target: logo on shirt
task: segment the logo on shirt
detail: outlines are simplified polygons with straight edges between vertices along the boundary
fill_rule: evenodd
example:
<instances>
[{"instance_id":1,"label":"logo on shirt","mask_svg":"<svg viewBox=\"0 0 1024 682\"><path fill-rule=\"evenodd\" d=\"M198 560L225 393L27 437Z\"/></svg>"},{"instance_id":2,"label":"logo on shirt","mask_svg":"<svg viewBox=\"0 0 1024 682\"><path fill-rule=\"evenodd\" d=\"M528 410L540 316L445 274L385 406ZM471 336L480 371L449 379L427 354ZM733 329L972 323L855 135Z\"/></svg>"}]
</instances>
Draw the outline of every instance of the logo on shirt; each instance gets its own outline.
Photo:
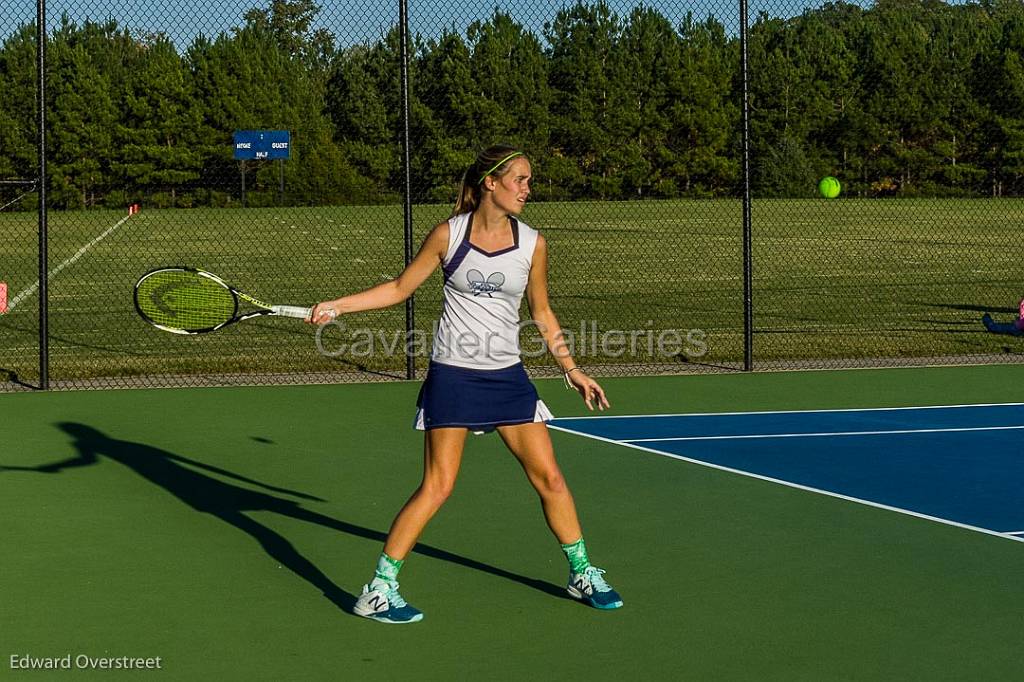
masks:
<instances>
[{"instance_id":1,"label":"logo on shirt","mask_svg":"<svg viewBox=\"0 0 1024 682\"><path fill-rule=\"evenodd\" d=\"M470 288L474 296L478 296L485 295L492 298L492 293L500 291L505 281L505 277L503 273L499 272L492 273L485 280L483 274L479 270L472 269L467 272L467 280Z\"/></svg>"}]
</instances>

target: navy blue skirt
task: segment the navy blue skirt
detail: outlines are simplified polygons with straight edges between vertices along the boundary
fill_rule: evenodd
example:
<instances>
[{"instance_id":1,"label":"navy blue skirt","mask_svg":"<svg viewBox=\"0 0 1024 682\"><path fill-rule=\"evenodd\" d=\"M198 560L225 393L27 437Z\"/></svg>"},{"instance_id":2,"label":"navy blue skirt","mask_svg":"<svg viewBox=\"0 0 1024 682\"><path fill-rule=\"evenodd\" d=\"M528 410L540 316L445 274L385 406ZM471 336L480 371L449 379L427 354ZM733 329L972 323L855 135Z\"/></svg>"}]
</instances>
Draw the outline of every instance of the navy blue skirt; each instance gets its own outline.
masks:
<instances>
[{"instance_id":1,"label":"navy blue skirt","mask_svg":"<svg viewBox=\"0 0 1024 682\"><path fill-rule=\"evenodd\" d=\"M416 428L422 430L446 427L463 427L478 433L489 432L500 426L551 420L553 416L541 400L521 363L503 369L489 370L472 369L431 362L417 401Z\"/></svg>"}]
</instances>

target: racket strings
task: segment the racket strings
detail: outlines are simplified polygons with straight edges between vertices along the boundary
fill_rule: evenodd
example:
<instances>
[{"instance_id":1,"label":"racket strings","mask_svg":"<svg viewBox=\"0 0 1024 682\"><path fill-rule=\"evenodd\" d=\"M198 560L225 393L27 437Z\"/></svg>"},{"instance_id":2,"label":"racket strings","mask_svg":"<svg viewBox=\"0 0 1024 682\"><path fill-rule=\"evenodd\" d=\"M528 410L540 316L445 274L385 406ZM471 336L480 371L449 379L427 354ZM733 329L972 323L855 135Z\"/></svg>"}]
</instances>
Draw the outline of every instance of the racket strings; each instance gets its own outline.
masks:
<instances>
[{"instance_id":1,"label":"racket strings","mask_svg":"<svg viewBox=\"0 0 1024 682\"><path fill-rule=\"evenodd\" d=\"M216 281L196 273L185 271L165 271L154 273L139 283L137 294L137 300L140 311L155 324L175 329L188 330L208 329L229 321L236 315L237 304L233 293Z\"/></svg>"}]
</instances>

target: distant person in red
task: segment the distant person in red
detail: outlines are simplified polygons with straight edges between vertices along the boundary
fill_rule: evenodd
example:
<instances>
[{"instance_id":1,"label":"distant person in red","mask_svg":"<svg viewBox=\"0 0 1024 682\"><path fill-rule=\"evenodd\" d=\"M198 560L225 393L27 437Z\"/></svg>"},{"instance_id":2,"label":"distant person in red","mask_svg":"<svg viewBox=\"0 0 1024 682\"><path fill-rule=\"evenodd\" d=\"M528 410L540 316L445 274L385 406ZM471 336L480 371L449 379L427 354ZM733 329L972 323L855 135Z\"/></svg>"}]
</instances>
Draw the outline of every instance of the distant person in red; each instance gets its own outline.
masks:
<instances>
[{"instance_id":1,"label":"distant person in red","mask_svg":"<svg viewBox=\"0 0 1024 682\"><path fill-rule=\"evenodd\" d=\"M1024 336L1024 298L1019 302L1019 312L1017 321L1006 323L996 323L987 312L983 315L982 320L985 326L990 332L1018 336Z\"/></svg>"}]
</instances>

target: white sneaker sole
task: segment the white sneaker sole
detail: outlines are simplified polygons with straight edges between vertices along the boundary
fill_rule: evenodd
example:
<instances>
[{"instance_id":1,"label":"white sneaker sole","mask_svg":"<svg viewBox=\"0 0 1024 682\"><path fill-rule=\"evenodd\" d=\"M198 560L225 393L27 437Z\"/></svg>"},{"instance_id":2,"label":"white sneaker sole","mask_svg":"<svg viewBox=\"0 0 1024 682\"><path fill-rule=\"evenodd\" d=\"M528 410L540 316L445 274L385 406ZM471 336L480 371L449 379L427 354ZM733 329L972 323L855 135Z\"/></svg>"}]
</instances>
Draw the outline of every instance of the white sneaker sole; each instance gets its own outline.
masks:
<instances>
[{"instance_id":1,"label":"white sneaker sole","mask_svg":"<svg viewBox=\"0 0 1024 682\"><path fill-rule=\"evenodd\" d=\"M423 619L423 614L419 614L411 619L398 621L399 620L392 620L382 616L373 614L366 614L356 613L356 615L378 622L388 624L405 624L419 622Z\"/></svg>"},{"instance_id":2,"label":"white sneaker sole","mask_svg":"<svg viewBox=\"0 0 1024 682\"><path fill-rule=\"evenodd\" d=\"M605 605L600 605L595 602L592 597L585 595L576 588L572 586L567 586L566 591L574 598L584 602L596 609L603 610L617 609L623 606L623 602L621 600Z\"/></svg>"},{"instance_id":3,"label":"white sneaker sole","mask_svg":"<svg viewBox=\"0 0 1024 682\"><path fill-rule=\"evenodd\" d=\"M358 605L353 608L353 613L358 616L370 619L378 622L390 624L402 624L418 622L423 619L423 614L421 613L408 620L393 620L386 617L386 613L378 613L364 608L360 608Z\"/></svg>"}]
</instances>

